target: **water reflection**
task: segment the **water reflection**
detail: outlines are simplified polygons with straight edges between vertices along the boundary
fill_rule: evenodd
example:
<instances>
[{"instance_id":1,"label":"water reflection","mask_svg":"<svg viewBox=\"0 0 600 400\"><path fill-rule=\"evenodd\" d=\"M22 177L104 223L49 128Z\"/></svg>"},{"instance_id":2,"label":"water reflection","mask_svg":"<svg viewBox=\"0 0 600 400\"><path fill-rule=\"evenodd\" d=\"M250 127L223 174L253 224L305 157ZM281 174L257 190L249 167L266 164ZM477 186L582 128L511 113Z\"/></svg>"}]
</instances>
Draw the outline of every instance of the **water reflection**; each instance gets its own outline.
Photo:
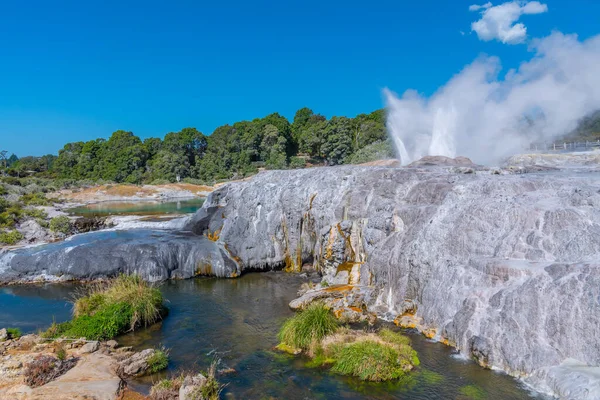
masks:
<instances>
[{"instance_id":1,"label":"water reflection","mask_svg":"<svg viewBox=\"0 0 600 400\"><path fill-rule=\"evenodd\" d=\"M204 198L193 198L189 199L178 199L167 201L151 201L147 200L141 201L124 201L102 202L69 209L67 211L73 215L89 217L115 215L153 215L176 214L186 214L195 212L201 207L205 200Z\"/></svg>"}]
</instances>

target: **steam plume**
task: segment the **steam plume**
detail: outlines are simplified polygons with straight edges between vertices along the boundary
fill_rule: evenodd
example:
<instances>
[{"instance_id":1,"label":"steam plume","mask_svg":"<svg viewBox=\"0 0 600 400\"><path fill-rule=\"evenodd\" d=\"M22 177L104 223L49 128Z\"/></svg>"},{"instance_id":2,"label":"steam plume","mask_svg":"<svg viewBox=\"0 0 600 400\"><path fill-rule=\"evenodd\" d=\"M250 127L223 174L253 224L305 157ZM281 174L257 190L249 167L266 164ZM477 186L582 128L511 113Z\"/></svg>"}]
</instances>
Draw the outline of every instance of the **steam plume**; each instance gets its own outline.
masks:
<instances>
[{"instance_id":1,"label":"steam plume","mask_svg":"<svg viewBox=\"0 0 600 400\"><path fill-rule=\"evenodd\" d=\"M428 99L411 90L399 97L388 89L384 90L387 109L387 127L402 163L407 164L425 155L466 156L479 163L493 164L528 147L532 142L551 141L575 129L579 119L600 108L600 35L581 41L574 35L564 35L558 31L545 38L533 40L530 48L534 56L518 68L500 76L500 60L495 57L482 56L466 67Z\"/></svg>"}]
</instances>

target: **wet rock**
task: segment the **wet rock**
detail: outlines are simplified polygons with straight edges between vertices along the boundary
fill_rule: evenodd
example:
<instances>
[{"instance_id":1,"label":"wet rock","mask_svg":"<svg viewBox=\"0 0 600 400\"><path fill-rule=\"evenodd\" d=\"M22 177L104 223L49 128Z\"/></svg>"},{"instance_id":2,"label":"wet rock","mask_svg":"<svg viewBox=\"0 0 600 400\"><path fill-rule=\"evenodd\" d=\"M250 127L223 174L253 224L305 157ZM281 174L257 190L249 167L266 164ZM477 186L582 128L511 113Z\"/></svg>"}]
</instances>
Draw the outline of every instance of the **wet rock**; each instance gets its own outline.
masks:
<instances>
[{"instance_id":1,"label":"wet rock","mask_svg":"<svg viewBox=\"0 0 600 400\"><path fill-rule=\"evenodd\" d=\"M116 349L118 346L118 342L114 340L110 340L105 343L110 349Z\"/></svg>"},{"instance_id":2,"label":"wet rock","mask_svg":"<svg viewBox=\"0 0 600 400\"><path fill-rule=\"evenodd\" d=\"M148 360L154 355L155 351L154 349L146 349L142 351L134 354L130 356L119 362L118 369L120 376L128 377L143 376L147 371L149 367Z\"/></svg>"},{"instance_id":3,"label":"wet rock","mask_svg":"<svg viewBox=\"0 0 600 400\"><path fill-rule=\"evenodd\" d=\"M103 217L81 217L73 220L73 227L77 233L82 233L95 231L103 229L109 228L113 225L107 222L107 218Z\"/></svg>"},{"instance_id":4,"label":"wet rock","mask_svg":"<svg viewBox=\"0 0 600 400\"><path fill-rule=\"evenodd\" d=\"M470 339L470 351L472 356L477 363L484 367L489 368L489 350L493 345L486 340L487 339L477 336Z\"/></svg>"},{"instance_id":5,"label":"wet rock","mask_svg":"<svg viewBox=\"0 0 600 400\"><path fill-rule=\"evenodd\" d=\"M310 290L306 292L300 297L291 301L289 305L291 309L296 310L300 310L306 308L310 304L318 300L337 298L342 298L344 295L343 291L341 290L319 289L321 290Z\"/></svg>"},{"instance_id":6,"label":"wet rock","mask_svg":"<svg viewBox=\"0 0 600 400\"><path fill-rule=\"evenodd\" d=\"M194 376L186 376L180 388L179 393L179 400L194 400L200 398L196 395L207 382L207 378L202 374L198 374Z\"/></svg>"},{"instance_id":7,"label":"wet rock","mask_svg":"<svg viewBox=\"0 0 600 400\"><path fill-rule=\"evenodd\" d=\"M6 254L0 254L0 283L43 281L88 280L113 277L120 274L137 274L151 282L173 279L189 278L200 275L213 275L221 277L236 277L241 273L241 266L222 244L188 232L175 232L144 230L140 229L129 231L103 231L74 236L68 241L43 246L19 249Z\"/></svg>"}]
</instances>

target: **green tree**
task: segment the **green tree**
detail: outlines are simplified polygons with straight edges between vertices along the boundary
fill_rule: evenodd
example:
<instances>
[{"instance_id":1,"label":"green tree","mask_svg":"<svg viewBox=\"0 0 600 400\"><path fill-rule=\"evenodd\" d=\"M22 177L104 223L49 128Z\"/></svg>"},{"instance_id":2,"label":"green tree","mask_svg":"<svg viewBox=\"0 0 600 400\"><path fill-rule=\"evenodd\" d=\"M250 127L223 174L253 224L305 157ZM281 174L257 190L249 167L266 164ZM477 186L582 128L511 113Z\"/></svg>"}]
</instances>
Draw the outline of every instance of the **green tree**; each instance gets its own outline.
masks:
<instances>
[{"instance_id":1,"label":"green tree","mask_svg":"<svg viewBox=\"0 0 600 400\"><path fill-rule=\"evenodd\" d=\"M99 168L100 176L106 180L117 182L140 183L143 175L147 158L146 150L141 140L131 132L120 130L113 133L109 139L102 148L100 156Z\"/></svg>"},{"instance_id":2,"label":"green tree","mask_svg":"<svg viewBox=\"0 0 600 400\"><path fill-rule=\"evenodd\" d=\"M352 122L349 118L343 117L333 117L327 124L325 131L325 140L322 145L321 148L322 153L326 160L328 165L335 165L343 163L344 159L352 153Z\"/></svg>"},{"instance_id":3,"label":"green tree","mask_svg":"<svg viewBox=\"0 0 600 400\"><path fill-rule=\"evenodd\" d=\"M61 177L66 178L77 178L76 173L74 169L78 165L79 159L84 143L82 142L77 142L73 143L66 143L63 149L59 150L59 154L54 164L54 169Z\"/></svg>"},{"instance_id":4,"label":"green tree","mask_svg":"<svg viewBox=\"0 0 600 400\"><path fill-rule=\"evenodd\" d=\"M261 145L261 150L262 156L268 169L284 169L287 165L287 154L286 156L287 139L281 134L276 126L267 123L263 129L263 139Z\"/></svg>"},{"instance_id":5,"label":"green tree","mask_svg":"<svg viewBox=\"0 0 600 400\"><path fill-rule=\"evenodd\" d=\"M299 142L299 152L310 155L312 157L322 157L321 147L325 141L327 123L325 118L318 115L310 116L308 123L303 127L298 136Z\"/></svg>"},{"instance_id":6,"label":"green tree","mask_svg":"<svg viewBox=\"0 0 600 400\"><path fill-rule=\"evenodd\" d=\"M184 154L176 152L170 152L166 150L161 150L148 164L148 173L152 179L149 180L162 179L166 179L171 182L175 182L177 177L178 176L182 178L190 176L190 165L187 158Z\"/></svg>"},{"instance_id":7,"label":"green tree","mask_svg":"<svg viewBox=\"0 0 600 400\"><path fill-rule=\"evenodd\" d=\"M158 138L148 138L142 141L149 159L153 158L162 148L162 140Z\"/></svg>"}]
</instances>

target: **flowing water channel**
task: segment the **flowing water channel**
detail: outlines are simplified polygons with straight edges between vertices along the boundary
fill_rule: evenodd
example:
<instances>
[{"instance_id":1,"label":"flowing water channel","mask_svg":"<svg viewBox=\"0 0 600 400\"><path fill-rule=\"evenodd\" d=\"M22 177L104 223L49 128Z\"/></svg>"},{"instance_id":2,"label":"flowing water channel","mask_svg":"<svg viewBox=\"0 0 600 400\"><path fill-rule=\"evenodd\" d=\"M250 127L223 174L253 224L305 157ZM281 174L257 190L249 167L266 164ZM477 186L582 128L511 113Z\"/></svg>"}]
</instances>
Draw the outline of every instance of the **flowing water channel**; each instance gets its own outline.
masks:
<instances>
[{"instance_id":1,"label":"flowing water channel","mask_svg":"<svg viewBox=\"0 0 600 400\"><path fill-rule=\"evenodd\" d=\"M354 379L332 375L325 370L305 367L305 359L280 353L272 349L277 343L277 333L284 320L293 314L287 303L296 296L297 287L304 281L301 277L281 272L249 273L237 279L205 278L166 282L161 287L170 311L168 317L162 322L145 330L117 338L120 344L143 348L162 345L170 349L170 362L168 372L129 383L137 390L147 392L151 384L163 376L185 371L206 369L214 359L220 359L220 369L232 368L235 372L220 375L219 380L226 385L221 398L228 399L401 399L405 400L462 399L518 399L545 398L528 391L516 380L504 374L483 369L472 362L462 359L450 348L428 340L416 332L407 331L422 363L409 378L401 382L378 384L365 384ZM16 326L27 332L44 329L54 320L60 322L70 318L71 306L70 301L77 292L82 290L80 285L48 284L40 286L14 286L0 287L0 326Z\"/></svg>"}]
</instances>

